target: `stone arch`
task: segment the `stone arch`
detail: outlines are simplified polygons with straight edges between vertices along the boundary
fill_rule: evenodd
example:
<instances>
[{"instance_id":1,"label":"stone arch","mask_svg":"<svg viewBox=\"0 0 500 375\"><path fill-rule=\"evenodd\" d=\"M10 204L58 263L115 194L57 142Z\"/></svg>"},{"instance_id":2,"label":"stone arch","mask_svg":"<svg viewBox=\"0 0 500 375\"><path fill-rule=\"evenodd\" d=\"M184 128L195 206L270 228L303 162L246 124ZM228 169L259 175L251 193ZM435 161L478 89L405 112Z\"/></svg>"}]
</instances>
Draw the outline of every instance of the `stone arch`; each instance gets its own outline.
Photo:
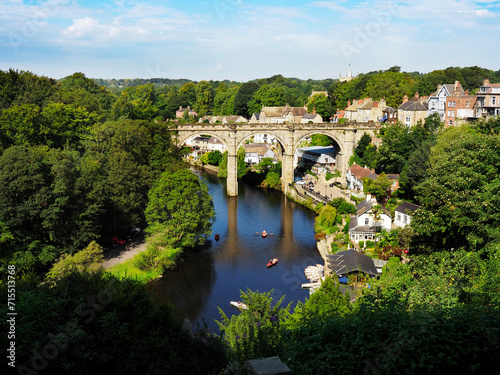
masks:
<instances>
[{"instance_id":1,"label":"stone arch","mask_svg":"<svg viewBox=\"0 0 500 375\"><path fill-rule=\"evenodd\" d=\"M182 136L178 134L177 141L177 145L179 146L185 144L186 140L194 136L209 135L212 137L219 139L224 145L226 149L226 151L229 147L228 141L220 134L223 132L211 131L192 131L194 132L187 133L183 133Z\"/></svg>"},{"instance_id":2,"label":"stone arch","mask_svg":"<svg viewBox=\"0 0 500 375\"><path fill-rule=\"evenodd\" d=\"M267 134L272 136L276 138L281 145L281 146L285 151L286 143L281 136L276 133L272 131L260 130L254 130L256 131L246 132L238 137L236 144L236 149L237 149L243 145L246 139L256 134Z\"/></svg>"},{"instance_id":3,"label":"stone arch","mask_svg":"<svg viewBox=\"0 0 500 375\"><path fill-rule=\"evenodd\" d=\"M299 144L302 139L317 134L325 135L329 137L333 140L335 141L339 148L339 153L345 152L344 151L344 147L343 142L339 140L339 138L330 131L328 131L317 129L319 130L313 130L302 133L299 138L294 141L293 148L293 152L294 154L297 150Z\"/></svg>"}]
</instances>

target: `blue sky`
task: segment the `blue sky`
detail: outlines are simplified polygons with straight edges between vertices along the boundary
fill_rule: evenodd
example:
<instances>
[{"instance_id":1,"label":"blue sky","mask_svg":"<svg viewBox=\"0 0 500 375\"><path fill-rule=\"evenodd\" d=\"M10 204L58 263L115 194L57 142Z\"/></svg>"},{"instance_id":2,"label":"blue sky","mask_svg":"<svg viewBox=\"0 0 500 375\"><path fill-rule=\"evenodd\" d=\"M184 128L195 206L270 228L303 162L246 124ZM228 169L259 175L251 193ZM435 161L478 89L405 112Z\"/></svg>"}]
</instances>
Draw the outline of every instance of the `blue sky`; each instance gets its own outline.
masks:
<instances>
[{"instance_id":1,"label":"blue sky","mask_svg":"<svg viewBox=\"0 0 500 375\"><path fill-rule=\"evenodd\" d=\"M345 74L350 61L353 74L384 69L398 64L405 71L427 72L452 66L479 66L495 70L500 69L500 1L436 0L298 1L230 0L140 1L50 0L46 1L0 0L0 71L12 68L55 78L81 72L92 78L178 78L246 81L278 74L305 79L338 78L340 73Z\"/></svg>"}]
</instances>

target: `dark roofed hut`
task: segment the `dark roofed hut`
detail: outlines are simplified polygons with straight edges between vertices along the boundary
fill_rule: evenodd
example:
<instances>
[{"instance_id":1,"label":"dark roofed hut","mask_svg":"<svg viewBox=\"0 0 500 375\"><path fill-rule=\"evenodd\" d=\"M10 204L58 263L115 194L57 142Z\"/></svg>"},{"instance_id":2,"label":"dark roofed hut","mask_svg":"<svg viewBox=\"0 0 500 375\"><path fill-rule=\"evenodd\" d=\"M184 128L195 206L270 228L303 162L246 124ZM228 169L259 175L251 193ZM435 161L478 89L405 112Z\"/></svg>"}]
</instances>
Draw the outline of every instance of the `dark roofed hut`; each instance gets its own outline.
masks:
<instances>
[{"instance_id":1,"label":"dark roofed hut","mask_svg":"<svg viewBox=\"0 0 500 375\"><path fill-rule=\"evenodd\" d=\"M373 276L377 276L379 274L372 259L369 257L361 253L354 250L348 250L327 256L327 262L329 266L338 277L346 276L351 273L360 272Z\"/></svg>"}]
</instances>

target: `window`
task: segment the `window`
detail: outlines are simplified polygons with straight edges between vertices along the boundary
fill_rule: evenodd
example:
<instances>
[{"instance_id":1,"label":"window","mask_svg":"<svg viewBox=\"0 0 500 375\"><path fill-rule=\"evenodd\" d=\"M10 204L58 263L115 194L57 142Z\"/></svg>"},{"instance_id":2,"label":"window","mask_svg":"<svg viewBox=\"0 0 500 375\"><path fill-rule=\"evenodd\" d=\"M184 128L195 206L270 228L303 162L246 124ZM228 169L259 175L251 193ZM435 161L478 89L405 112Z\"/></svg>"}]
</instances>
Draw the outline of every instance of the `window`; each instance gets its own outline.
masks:
<instances>
[{"instance_id":1,"label":"window","mask_svg":"<svg viewBox=\"0 0 500 375\"><path fill-rule=\"evenodd\" d=\"M491 99L491 105L496 105L496 97L492 96Z\"/></svg>"},{"instance_id":2,"label":"window","mask_svg":"<svg viewBox=\"0 0 500 375\"><path fill-rule=\"evenodd\" d=\"M449 120L449 126L453 126L453 120Z\"/></svg>"},{"instance_id":3,"label":"window","mask_svg":"<svg viewBox=\"0 0 500 375\"><path fill-rule=\"evenodd\" d=\"M452 101L452 107L455 107L455 101Z\"/></svg>"},{"instance_id":4,"label":"window","mask_svg":"<svg viewBox=\"0 0 500 375\"><path fill-rule=\"evenodd\" d=\"M407 221L407 215L403 215L403 223L405 223L406 225Z\"/></svg>"},{"instance_id":5,"label":"window","mask_svg":"<svg viewBox=\"0 0 500 375\"><path fill-rule=\"evenodd\" d=\"M450 117L451 116L451 112L449 109L447 112L447 116Z\"/></svg>"},{"instance_id":6,"label":"window","mask_svg":"<svg viewBox=\"0 0 500 375\"><path fill-rule=\"evenodd\" d=\"M365 225L368 225L369 223L369 218L366 218L365 221Z\"/></svg>"},{"instance_id":7,"label":"window","mask_svg":"<svg viewBox=\"0 0 500 375\"><path fill-rule=\"evenodd\" d=\"M466 101L465 104L465 105L468 109L469 105L469 101Z\"/></svg>"},{"instance_id":8,"label":"window","mask_svg":"<svg viewBox=\"0 0 500 375\"><path fill-rule=\"evenodd\" d=\"M448 101L448 106L451 107L452 106L452 102L450 101Z\"/></svg>"},{"instance_id":9,"label":"window","mask_svg":"<svg viewBox=\"0 0 500 375\"><path fill-rule=\"evenodd\" d=\"M397 220L400 221L401 221L401 215L399 212L397 215Z\"/></svg>"},{"instance_id":10,"label":"window","mask_svg":"<svg viewBox=\"0 0 500 375\"><path fill-rule=\"evenodd\" d=\"M405 123L407 126L411 125L411 118L410 116L406 116L405 119Z\"/></svg>"},{"instance_id":11,"label":"window","mask_svg":"<svg viewBox=\"0 0 500 375\"><path fill-rule=\"evenodd\" d=\"M451 117L454 117L455 116L455 112L453 109L451 112Z\"/></svg>"}]
</instances>

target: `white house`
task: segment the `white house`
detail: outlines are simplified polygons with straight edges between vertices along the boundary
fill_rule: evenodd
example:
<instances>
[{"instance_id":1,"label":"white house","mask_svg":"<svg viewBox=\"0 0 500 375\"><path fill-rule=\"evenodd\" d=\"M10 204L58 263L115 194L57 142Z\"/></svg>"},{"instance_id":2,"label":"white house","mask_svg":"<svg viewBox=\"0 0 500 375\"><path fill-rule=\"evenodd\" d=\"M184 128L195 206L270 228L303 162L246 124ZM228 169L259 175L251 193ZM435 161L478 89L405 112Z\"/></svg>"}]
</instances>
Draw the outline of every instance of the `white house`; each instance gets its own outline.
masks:
<instances>
[{"instance_id":1,"label":"white house","mask_svg":"<svg viewBox=\"0 0 500 375\"><path fill-rule=\"evenodd\" d=\"M355 163L346 171L346 184L348 188L353 191L363 191L363 178L367 177L372 174L375 173L374 170L369 169L366 167L362 167Z\"/></svg>"},{"instance_id":2,"label":"white house","mask_svg":"<svg viewBox=\"0 0 500 375\"><path fill-rule=\"evenodd\" d=\"M404 227L410 224L412 217L416 211L420 206L408 202L404 202L398 206L395 210L394 225L400 227Z\"/></svg>"},{"instance_id":3,"label":"white house","mask_svg":"<svg viewBox=\"0 0 500 375\"><path fill-rule=\"evenodd\" d=\"M243 146L246 152L245 157L245 163L248 165L252 165L260 163L264 158L270 158L274 160L275 156L274 152L270 149L267 144L257 144L247 144Z\"/></svg>"},{"instance_id":4,"label":"white house","mask_svg":"<svg viewBox=\"0 0 500 375\"><path fill-rule=\"evenodd\" d=\"M258 143L263 144L261 143L270 144L274 144L277 142L276 138L272 135L264 134L260 134L260 133L254 135L254 143Z\"/></svg>"},{"instance_id":5,"label":"white house","mask_svg":"<svg viewBox=\"0 0 500 375\"><path fill-rule=\"evenodd\" d=\"M446 105L447 97L452 95L459 96L464 96L465 93L458 80L454 84L450 84L438 85L437 91L429 96L427 103L427 116L437 113L442 121L445 121Z\"/></svg>"},{"instance_id":6,"label":"white house","mask_svg":"<svg viewBox=\"0 0 500 375\"><path fill-rule=\"evenodd\" d=\"M374 241L376 235L380 234L381 230L391 230L392 220L390 212L382 205L376 221L373 208L377 203L375 198L368 194L364 201L357 205L357 211L356 216L352 216L349 228L349 234L352 242L367 241L367 240Z\"/></svg>"}]
</instances>

